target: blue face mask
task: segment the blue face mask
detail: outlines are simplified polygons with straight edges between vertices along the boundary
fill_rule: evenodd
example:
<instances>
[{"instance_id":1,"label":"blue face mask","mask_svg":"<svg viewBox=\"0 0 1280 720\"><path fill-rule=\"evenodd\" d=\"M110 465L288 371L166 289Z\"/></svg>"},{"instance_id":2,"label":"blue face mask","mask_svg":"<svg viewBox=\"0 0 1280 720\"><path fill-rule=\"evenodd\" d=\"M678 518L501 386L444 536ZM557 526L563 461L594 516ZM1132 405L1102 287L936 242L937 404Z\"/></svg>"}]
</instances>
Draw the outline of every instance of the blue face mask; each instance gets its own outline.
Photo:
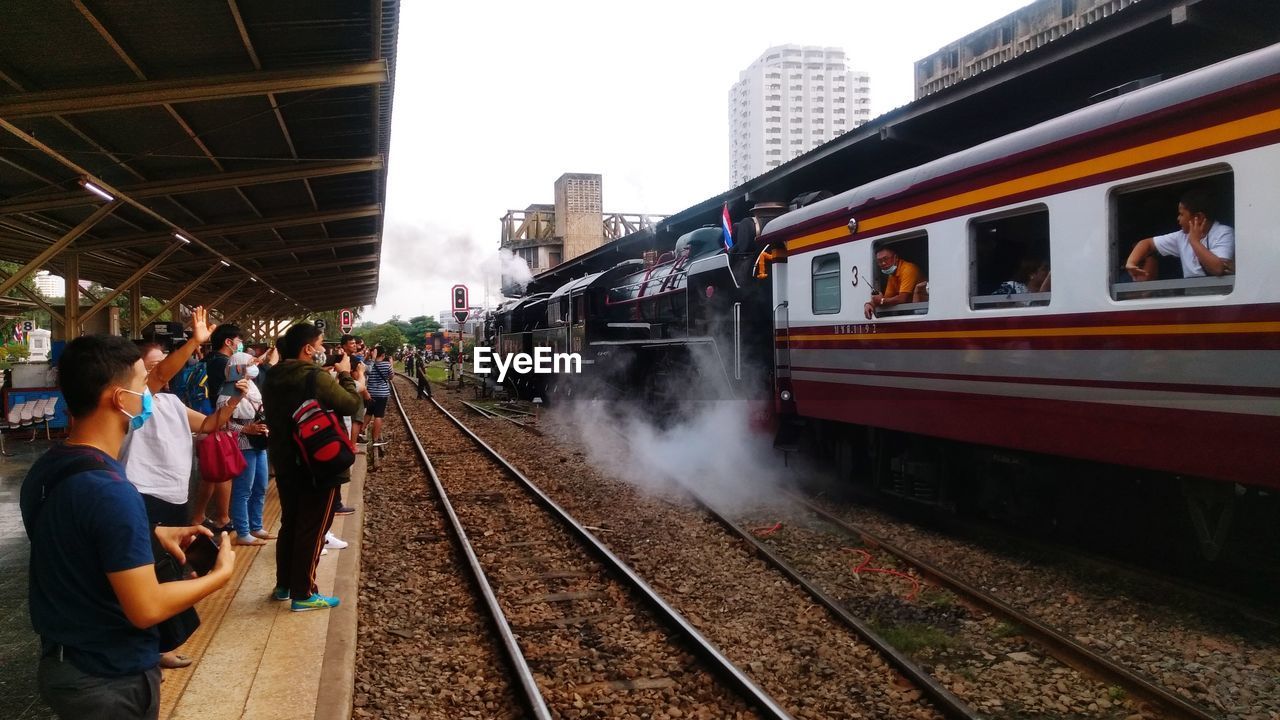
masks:
<instances>
[{"instance_id":1,"label":"blue face mask","mask_svg":"<svg viewBox=\"0 0 1280 720\"><path fill-rule=\"evenodd\" d=\"M236 352L244 352L244 346L243 342L237 342Z\"/></svg>"},{"instance_id":2,"label":"blue face mask","mask_svg":"<svg viewBox=\"0 0 1280 720\"><path fill-rule=\"evenodd\" d=\"M138 395L142 398L140 411L138 415L133 415L122 409L121 412L130 418L130 429L135 431L141 428L152 415L153 407L153 397L148 387L141 393L123 388L120 388L121 391L131 394Z\"/></svg>"},{"instance_id":3,"label":"blue face mask","mask_svg":"<svg viewBox=\"0 0 1280 720\"><path fill-rule=\"evenodd\" d=\"M881 272L886 276L891 275L895 272L898 266L896 264L887 268L881 268Z\"/></svg>"}]
</instances>

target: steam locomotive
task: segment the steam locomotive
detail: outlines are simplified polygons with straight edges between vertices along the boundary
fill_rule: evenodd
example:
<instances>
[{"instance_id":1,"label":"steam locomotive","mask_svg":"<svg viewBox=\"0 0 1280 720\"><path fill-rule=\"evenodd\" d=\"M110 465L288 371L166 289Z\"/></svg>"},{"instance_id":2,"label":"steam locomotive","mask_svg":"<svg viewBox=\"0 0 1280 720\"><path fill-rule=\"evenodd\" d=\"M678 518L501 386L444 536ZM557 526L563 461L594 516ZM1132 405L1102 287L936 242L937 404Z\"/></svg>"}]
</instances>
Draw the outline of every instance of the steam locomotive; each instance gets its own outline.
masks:
<instances>
[{"instance_id":1,"label":"steam locomotive","mask_svg":"<svg viewBox=\"0 0 1280 720\"><path fill-rule=\"evenodd\" d=\"M490 316L486 333L496 355L532 354L542 346L554 353L579 353L583 358L582 373L553 375L510 373L505 382L514 395L554 401L588 391L592 397L640 397L654 412L666 412L692 401L750 397L767 404L770 379L756 369L770 366L772 326L768 319L771 286L766 277L756 277L753 264L759 255L758 234L767 222L787 209L781 203L761 202L733 230L728 243L720 227L702 227L678 236L671 250L617 263L614 267L567 282L553 292L539 293L506 302Z\"/></svg>"}]
</instances>

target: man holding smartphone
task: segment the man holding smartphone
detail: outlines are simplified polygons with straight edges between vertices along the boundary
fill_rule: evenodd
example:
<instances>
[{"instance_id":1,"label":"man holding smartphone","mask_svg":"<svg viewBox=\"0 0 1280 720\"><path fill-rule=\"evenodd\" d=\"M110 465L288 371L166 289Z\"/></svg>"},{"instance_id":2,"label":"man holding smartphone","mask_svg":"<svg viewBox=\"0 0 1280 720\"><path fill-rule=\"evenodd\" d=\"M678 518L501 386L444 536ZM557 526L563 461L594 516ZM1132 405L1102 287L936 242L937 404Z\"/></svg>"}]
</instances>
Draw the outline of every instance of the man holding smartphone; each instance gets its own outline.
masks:
<instances>
[{"instance_id":1,"label":"man holding smartphone","mask_svg":"<svg viewBox=\"0 0 1280 720\"><path fill-rule=\"evenodd\" d=\"M310 323L298 323L286 331L281 348L283 360L271 372L262 390L267 424L271 430L268 441L268 454L276 472L276 482L281 505L281 525L276 546L277 578L274 600L292 600L291 609L296 612L327 609L339 605L339 598L320 594L315 580L316 566L324 541L337 488L345 480L340 478L328 487L319 487L303 462L293 438L294 430L293 412L305 401L313 400L339 415L355 415L363 406L352 375L350 356L334 353L336 378L316 364L315 358L324 352L323 333Z\"/></svg>"},{"instance_id":2,"label":"man holding smartphone","mask_svg":"<svg viewBox=\"0 0 1280 720\"><path fill-rule=\"evenodd\" d=\"M126 338L84 335L67 344L58 363L59 386L73 420L70 436L40 457L24 479L20 499L22 517L31 545L29 608L32 624L42 641L42 656L37 673L41 696L62 719L157 718L159 707L159 636L155 627L225 585L235 568L231 543L223 542L211 572L201 578L158 583L151 538L181 562L185 560L184 550L196 537L213 535L207 528L151 526L141 494L128 481L119 457L125 434L142 427L151 414L151 398L140 350Z\"/></svg>"}]
</instances>

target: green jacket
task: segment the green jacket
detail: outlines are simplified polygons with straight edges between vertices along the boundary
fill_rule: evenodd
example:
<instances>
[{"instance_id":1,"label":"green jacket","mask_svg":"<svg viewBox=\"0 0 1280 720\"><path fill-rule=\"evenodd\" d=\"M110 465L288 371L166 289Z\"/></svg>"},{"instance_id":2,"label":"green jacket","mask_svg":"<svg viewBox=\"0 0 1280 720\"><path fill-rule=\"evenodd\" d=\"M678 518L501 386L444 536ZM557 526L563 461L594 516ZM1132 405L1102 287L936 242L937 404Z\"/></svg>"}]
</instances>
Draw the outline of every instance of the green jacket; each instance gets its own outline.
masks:
<instances>
[{"instance_id":1,"label":"green jacket","mask_svg":"<svg viewBox=\"0 0 1280 720\"><path fill-rule=\"evenodd\" d=\"M312 398L306 394L308 374L316 373L314 398L324 407L342 416L355 416L363 405L354 380L349 373L339 373L336 380L330 373L314 363L297 360L285 360L270 369L262 390L264 411L269 429L268 456L275 470L277 482L293 482L306 477L306 470L299 456L293 438L294 424L291 415L303 402Z\"/></svg>"}]
</instances>

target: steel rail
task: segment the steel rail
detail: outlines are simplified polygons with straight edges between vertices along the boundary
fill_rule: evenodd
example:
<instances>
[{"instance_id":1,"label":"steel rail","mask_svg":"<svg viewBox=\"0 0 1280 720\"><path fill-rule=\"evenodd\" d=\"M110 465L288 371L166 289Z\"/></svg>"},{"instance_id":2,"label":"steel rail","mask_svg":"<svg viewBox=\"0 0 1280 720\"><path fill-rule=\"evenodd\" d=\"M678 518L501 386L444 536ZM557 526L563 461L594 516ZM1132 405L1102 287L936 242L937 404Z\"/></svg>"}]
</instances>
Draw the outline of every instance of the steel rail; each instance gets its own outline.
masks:
<instances>
[{"instance_id":1,"label":"steel rail","mask_svg":"<svg viewBox=\"0 0 1280 720\"><path fill-rule=\"evenodd\" d=\"M835 598L819 587L745 529L722 514L694 490L677 478L671 478L710 515L733 534L745 541L766 561L803 588L812 597L867 642L891 665L922 690L946 717L968 720L979 720L984 717L940 683L914 661L892 645L860 618L852 614Z\"/></svg>"},{"instance_id":2,"label":"steel rail","mask_svg":"<svg viewBox=\"0 0 1280 720\"><path fill-rule=\"evenodd\" d=\"M669 624L675 626L692 644L695 651L701 655L756 707L765 717L792 720L792 716L732 662L685 618L669 604L630 567L619 558L536 485L446 409L433 397L427 397L429 401L493 460L501 466L531 494L537 502L549 510L569 530L594 552L608 568L624 578L628 584L644 598L655 612ZM402 415L407 415L401 405Z\"/></svg>"},{"instance_id":3,"label":"steel rail","mask_svg":"<svg viewBox=\"0 0 1280 720\"><path fill-rule=\"evenodd\" d=\"M808 510L866 543L879 547L919 570L925 576L981 607L986 611L1026 629L1032 637L1065 663L1110 683L1120 685L1144 700L1161 707L1167 717L1216 720L1217 716L1211 714L1163 688L1140 677L1128 669L1096 653L1056 630L1023 613L1005 602L976 588L944 570L935 566L869 531L837 516L794 492L783 491Z\"/></svg>"},{"instance_id":4,"label":"steel rail","mask_svg":"<svg viewBox=\"0 0 1280 720\"><path fill-rule=\"evenodd\" d=\"M553 717L542 696L532 672L490 585L464 529L430 460L415 431L393 381L392 392L406 429L406 433L426 469L441 505L444 509L456 541L466 557L475 585L479 590L488 609L508 660L517 677L528 708L534 717L540 720L549 720Z\"/></svg>"}]
</instances>

